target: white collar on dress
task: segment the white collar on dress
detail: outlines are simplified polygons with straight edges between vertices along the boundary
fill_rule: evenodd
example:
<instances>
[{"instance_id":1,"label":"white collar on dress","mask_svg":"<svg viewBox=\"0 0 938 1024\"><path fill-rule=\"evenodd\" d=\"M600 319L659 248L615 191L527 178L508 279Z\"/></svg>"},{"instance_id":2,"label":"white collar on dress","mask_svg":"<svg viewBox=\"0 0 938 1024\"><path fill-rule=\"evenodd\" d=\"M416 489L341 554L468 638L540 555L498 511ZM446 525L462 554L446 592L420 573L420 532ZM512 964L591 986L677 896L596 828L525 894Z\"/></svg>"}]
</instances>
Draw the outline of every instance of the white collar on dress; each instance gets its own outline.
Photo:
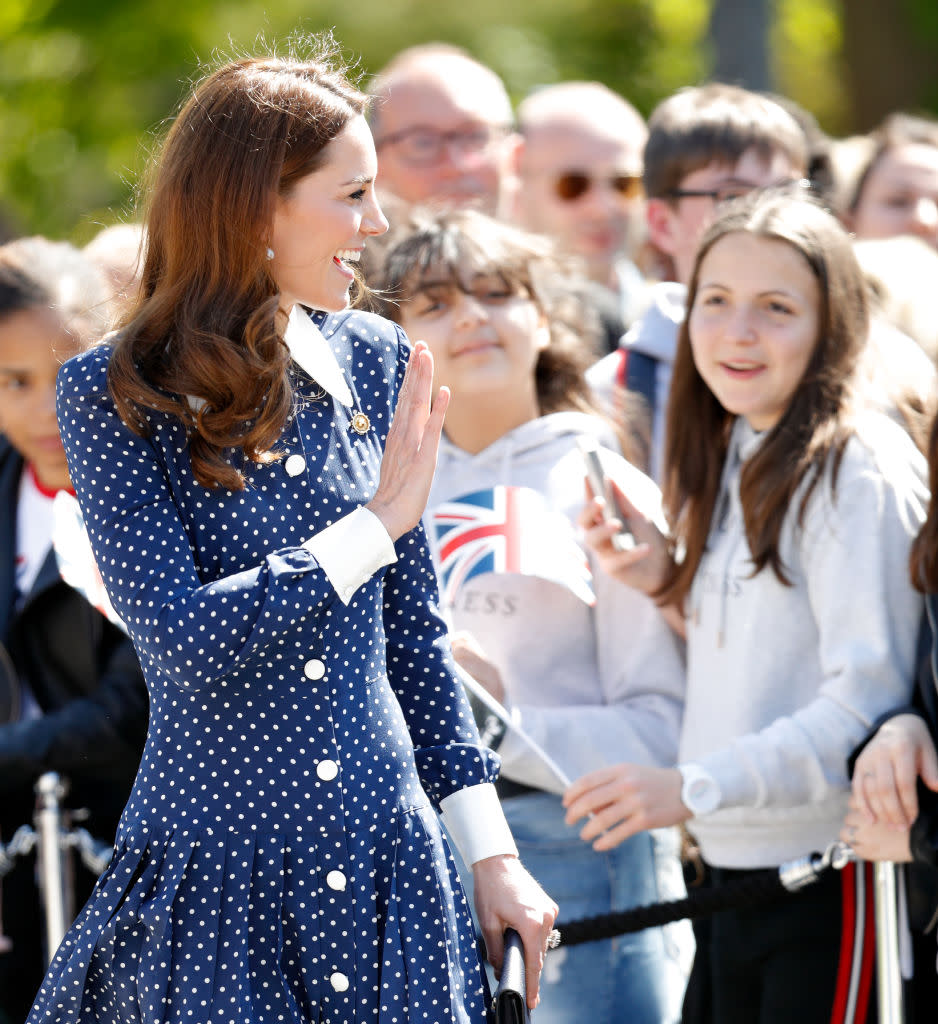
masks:
<instances>
[{"instance_id":1,"label":"white collar on dress","mask_svg":"<svg viewBox=\"0 0 938 1024\"><path fill-rule=\"evenodd\" d=\"M325 390L346 407L352 407L352 396L344 375L335 356L322 333L301 305L295 304L290 314L284 338L294 361Z\"/></svg>"}]
</instances>

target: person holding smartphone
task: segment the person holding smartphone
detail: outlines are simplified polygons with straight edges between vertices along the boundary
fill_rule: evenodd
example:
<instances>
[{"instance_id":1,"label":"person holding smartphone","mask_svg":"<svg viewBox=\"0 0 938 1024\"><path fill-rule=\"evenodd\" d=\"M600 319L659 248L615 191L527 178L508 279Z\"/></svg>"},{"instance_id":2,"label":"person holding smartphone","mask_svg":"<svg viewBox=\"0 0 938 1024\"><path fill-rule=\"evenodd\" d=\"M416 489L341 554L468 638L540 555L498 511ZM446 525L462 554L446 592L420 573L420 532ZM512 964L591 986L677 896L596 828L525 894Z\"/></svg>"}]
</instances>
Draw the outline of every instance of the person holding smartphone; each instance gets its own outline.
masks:
<instances>
[{"instance_id":1,"label":"person holding smartphone","mask_svg":"<svg viewBox=\"0 0 938 1024\"><path fill-rule=\"evenodd\" d=\"M661 517L656 484L619 455L608 422L596 413L582 372L589 359L581 308L571 299L566 268L547 241L474 212L439 214L417 212L390 239L377 285L388 301L389 314L433 352L436 384L450 388L451 399L425 518L459 663L507 707L512 718L570 778L629 756L649 765L673 764L684 683L681 646L651 600L606 576L582 546L574 523L584 499L585 464L579 445L598 446L601 469L634 494L647 516ZM683 884L674 829L643 835L609 854L594 851L565 823L557 780L525 742L510 733L498 747L503 767L497 789L526 864L571 920L681 896ZM690 930L687 923L550 952L543 977L539 1024L583 1018L611 1024L620 1020L624 1007L635 1024L678 1021L690 956Z\"/></svg>"}]
</instances>

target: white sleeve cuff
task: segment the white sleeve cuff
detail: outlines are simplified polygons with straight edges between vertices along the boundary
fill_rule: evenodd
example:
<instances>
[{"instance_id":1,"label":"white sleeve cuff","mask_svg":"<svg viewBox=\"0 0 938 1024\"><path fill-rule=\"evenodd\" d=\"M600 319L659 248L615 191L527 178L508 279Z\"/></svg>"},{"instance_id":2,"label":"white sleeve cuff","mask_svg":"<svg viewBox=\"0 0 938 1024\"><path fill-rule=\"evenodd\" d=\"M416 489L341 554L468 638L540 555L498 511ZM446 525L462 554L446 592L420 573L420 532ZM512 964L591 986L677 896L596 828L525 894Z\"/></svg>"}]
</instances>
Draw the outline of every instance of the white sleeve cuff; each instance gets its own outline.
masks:
<instances>
[{"instance_id":1,"label":"white sleeve cuff","mask_svg":"<svg viewBox=\"0 0 938 1024\"><path fill-rule=\"evenodd\" d=\"M478 861L496 855L517 855L517 850L493 784L483 783L456 791L441 800L442 819L450 836L465 864L470 867Z\"/></svg>"},{"instance_id":2,"label":"white sleeve cuff","mask_svg":"<svg viewBox=\"0 0 938 1024\"><path fill-rule=\"evenodd\" d=\"M393 542L380 520L367 508L359 507L302 544L314 556L334 587L342 603L348 604L356 590L381 568L397 560Z\"/></svg>"}]
</instances>

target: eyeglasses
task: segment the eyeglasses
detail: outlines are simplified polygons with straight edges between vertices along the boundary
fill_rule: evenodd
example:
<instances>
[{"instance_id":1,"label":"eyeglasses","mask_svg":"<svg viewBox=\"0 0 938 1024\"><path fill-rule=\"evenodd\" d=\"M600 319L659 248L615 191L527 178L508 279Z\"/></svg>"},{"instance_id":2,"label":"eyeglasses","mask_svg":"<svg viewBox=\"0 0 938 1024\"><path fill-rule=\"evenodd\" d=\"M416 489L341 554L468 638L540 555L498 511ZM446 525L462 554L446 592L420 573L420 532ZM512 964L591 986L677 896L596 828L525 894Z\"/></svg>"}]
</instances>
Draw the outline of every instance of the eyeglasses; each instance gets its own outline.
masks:
<instances>
[{"instance_id":1,"label":"eyeglasses","mask_svg":"<svg viewBox=\"0 0 938 1024\"><path fill-rule=\"evenodd\" d=\"M431 165L439 161L448 148L463 156L480 155L487 151L495 141L506 136L512 128L506 125L480 125L439 132L428 127L416 126L396 132L376 141L376 150L389 145L397 147L398 156L405 162L415 166Z\"/></svg>"},{"instance_id":2,"label":"eyeglasses","mask_svg":"<svg viewBox=\"0 0 938 1024\"><path fill-rule=\"evenodd\" d=\"M558 198L565 202L575 202L591 190L599 179L583 171L569 171L558 176L554 182L554 190ZM621 199L637 199L643 194L641 175L617 174L605 179L608 185Z\"/></svg>"},{"instance_id":3,"label":"eyeglasses","mask_svg":"<svg viewBox=\"0 0 938 1024\"><path fill-rule=\"evenodd\" d=\"M702 197L709 198L719 205L754 193L770 191L802 191L807 192L811 190L811 182L806 179L791 179L778 182L768 186L759 186L748 183L735 181L723 184L711 189L673 189L664 194L666 198L675 199Z\"/></svg>"}]
</instances>

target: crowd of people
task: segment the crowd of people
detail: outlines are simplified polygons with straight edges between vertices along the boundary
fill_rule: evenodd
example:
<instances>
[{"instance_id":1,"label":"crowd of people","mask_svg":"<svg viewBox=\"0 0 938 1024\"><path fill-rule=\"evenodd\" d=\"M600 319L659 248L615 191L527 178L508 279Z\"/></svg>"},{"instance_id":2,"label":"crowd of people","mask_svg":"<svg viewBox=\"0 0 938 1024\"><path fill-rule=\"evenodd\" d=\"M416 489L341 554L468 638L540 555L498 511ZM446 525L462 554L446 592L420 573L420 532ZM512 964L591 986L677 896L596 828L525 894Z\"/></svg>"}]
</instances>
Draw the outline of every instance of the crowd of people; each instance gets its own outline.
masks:
<instances>
[{"instance_id":1,"label":"crowd of people","mask_svg":"<svg viewBox=\"0 0 938 1024\"><path fill-rule=\"evenodd\" d=\"M900 861L914 957L906 996L910 1023L935 1014L938 898L938 321L927 296L938 281L938 120L896 112L868 135L831 140L790 100L719 83L688 87L664 99L647 118L599 81L547 84L513 107L499 75L443 42L404 50L359 91L327 53L225 63L198 84L166 136L138 223L111 226L85 248L33 236L0 245L0 493L5 506L0 627L2 842L31 818L35 780L53 770L68 780L67 806L115 848L104 875L70 878L81 911L48 969L32 860L2 878L0 1022L466 1022L484 1020L507 926L525 940L528 1004L540 1024L580 1020L645 1024L817 1024L874 1021L870 861ZM687 885L722 885L826 847L840 837L859 860L780 902L575 946L551 948L553 924L681 897ZM61 510L78 502L109 608L62 577ZM499 729L480 735L463 687L465 673L504 709ZM602 492L585 482L584 448L598 453Z\"/></svg>"}]
</instances>

